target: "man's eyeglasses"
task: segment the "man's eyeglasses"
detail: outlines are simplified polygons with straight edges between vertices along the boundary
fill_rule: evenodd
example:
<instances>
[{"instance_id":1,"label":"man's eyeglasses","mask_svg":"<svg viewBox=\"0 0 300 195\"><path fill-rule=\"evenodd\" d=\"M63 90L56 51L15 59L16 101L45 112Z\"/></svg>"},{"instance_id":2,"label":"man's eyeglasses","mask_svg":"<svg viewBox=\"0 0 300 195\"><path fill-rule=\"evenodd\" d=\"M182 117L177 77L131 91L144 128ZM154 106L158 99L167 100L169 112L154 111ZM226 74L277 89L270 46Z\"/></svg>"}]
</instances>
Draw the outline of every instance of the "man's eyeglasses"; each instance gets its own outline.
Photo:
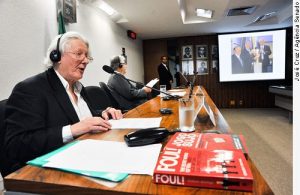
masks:
<instances>
[{"instance_id":1,"label":"man's eyeglasses","mask_svg":"<svg viewBox=\"0 0 300 195\"><path fill-rule=\"evenodd\" d=\"M87 55L87 54L79 52L64 52L66 53L70 53L74 55L77 60L84 60L82 59L86 58L90 61L88 62L91 62L93 61L93 57Z\"/></svg>"}]
</instances>

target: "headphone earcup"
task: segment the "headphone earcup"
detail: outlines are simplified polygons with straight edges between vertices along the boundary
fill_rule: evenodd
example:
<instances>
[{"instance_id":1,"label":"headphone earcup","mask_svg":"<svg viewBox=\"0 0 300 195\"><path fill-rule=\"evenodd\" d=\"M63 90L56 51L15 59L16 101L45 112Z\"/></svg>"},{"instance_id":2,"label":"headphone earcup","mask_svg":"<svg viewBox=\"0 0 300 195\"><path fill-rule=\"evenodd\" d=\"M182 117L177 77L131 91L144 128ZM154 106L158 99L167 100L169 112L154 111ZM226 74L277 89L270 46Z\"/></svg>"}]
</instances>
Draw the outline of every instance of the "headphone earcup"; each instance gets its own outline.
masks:
<instances>
[{"instance_id":1,"label":"headphone earcup","mask_svg":"<svg viewBox=\"0 0 300 195\"><path fill-rule=\"evenodd\" d=\"M56 62L55 63L60 61L61 59L61 54L59 50L53 50L50 54L50 58L52 62Z\"/></svg>"}]
</instances>

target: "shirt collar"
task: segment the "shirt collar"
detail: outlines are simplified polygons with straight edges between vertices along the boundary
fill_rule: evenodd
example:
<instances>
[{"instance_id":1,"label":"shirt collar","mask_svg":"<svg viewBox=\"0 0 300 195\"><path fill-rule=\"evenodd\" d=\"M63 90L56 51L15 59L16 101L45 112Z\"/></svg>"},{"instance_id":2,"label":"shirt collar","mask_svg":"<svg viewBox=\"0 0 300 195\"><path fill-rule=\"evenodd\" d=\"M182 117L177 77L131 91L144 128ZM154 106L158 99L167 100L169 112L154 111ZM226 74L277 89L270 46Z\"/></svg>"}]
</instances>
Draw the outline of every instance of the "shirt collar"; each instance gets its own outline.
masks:
<instances>
[{"instance_id":1,"label":"shirt collar","mask_svg":"<svg viewBox=\"0 0 300 195\"><path fill-rule=\"evenodd\" d=\"M55 71L58 77L63 85L66 91L69 87L69 83L65 80L63 76L61 76L61 75L56 69ZM82 89L82 84L78 81L76 81L74 85L74 91L80 93Z\"/></svg>"}]
</instances>

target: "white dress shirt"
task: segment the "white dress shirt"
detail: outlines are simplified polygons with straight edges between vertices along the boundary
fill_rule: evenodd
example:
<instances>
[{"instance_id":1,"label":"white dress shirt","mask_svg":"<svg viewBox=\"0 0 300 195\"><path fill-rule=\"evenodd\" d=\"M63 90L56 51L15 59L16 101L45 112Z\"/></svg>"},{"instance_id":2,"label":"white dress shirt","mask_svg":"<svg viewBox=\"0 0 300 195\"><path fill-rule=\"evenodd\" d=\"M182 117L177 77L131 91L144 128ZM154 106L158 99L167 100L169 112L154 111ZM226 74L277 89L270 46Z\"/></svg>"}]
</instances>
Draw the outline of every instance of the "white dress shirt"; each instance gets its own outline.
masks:
<instances>
[{"instance_id":1,"label":"white dress shirt","mask_svg":"<svg viewBox=\"0 0 300 195\"><path fill-rule=\"evenodd\" d=\"M87 117L91 117L92 115L90 110L87 104L84 100L80 93L82 89L82 85L81 83L77 81L74 86L74 92L77 97L77 104L74 100L71 93L70 93L68 89L69 87L69 83L55 70L56 73L63 85L70 99L78 117L80 121L85 118ZM63 142L66 143L73 140L73 137L71 131L71 125L67 125L62 128L62 132Z\"/></svg>"},{"instance_id":2,"label":"white dress shirt","mask_svg":"<svg viewBox=\"0 0 300 195\"><path fill-rule=\"evenodd\" d=\"M168 68L166 64L162 63L167 70L168 70Z\"/></svg>"}]
</instances>

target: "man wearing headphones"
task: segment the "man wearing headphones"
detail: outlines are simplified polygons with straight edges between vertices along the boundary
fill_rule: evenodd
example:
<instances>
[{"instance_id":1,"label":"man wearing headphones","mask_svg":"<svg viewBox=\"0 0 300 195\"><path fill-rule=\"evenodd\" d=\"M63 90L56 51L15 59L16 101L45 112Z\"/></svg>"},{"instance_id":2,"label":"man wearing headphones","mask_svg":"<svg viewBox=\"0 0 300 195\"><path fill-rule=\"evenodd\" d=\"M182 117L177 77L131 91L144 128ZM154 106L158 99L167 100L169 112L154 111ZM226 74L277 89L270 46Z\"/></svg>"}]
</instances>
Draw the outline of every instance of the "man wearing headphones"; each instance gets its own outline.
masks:
<instances>
[{"instance_id":1,"label":"man wearing headphones","mask_svg":"<svg viewBox=\"0 0 300 195\"><path fill-rule=\"evenodd\" d=\"M49 67L46 71L35 76L29 78L17 84L14 88L6 104L6 131L4 145L6 160L10 166L5 168L1 175L5 175L24 166L26 162L56 149L85 133L106 131L110 129L111 125L108 121L109 115L114 119L118 119L122 118L121 111L113 108L107 108L98 115L91 107L83 85L79 81L82 77L87 66L93 59L90 55L89 44L83 36L74 32L68 32L63 35L58 36L51 42L45 60L45 64Z\"/></svg>"},{"instance_id":2,"label":"man wearing headphones","mask_svg":"<svg viewBox=\"0 0 300 195\"><path fill-rule=\"evenodd\" d=\"M147 93L151 93L151 89L147 87L142 87L144 88L139 89L128 81L124 75L126 74L128 66L126 60L124 56L115 56L111 59L110 64L111 68L119 74L112 74L109 79L107 84L110 89L112 90L112 94L122 108L128 110L133 108L141 104L147 100Z\"/></svg>"}]
</instances>

